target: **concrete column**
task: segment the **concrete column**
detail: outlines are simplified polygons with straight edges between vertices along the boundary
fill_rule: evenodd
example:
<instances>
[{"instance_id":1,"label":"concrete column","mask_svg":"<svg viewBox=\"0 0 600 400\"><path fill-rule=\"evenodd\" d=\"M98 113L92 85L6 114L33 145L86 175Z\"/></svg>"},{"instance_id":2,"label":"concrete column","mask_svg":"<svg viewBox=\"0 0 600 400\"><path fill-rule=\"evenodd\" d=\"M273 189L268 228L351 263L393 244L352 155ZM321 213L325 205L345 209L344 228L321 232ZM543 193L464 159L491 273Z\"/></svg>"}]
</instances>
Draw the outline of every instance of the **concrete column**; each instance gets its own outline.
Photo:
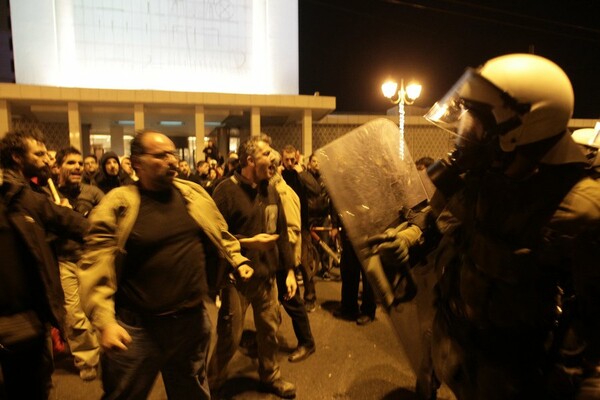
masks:
<instances>
[{"instance_id":1,"label":"concrete column","mask_svg":"<svg viewBox=\"0 0 600 400\"><path fill-rule=\"evenodd\" d=\"M260 110L260 108L258 107L253 107L251 108L250 129L250 135L251 137L255 136L259 136L261 132Z\"/></svg>"},{"instance_id":2,"label":"concrete column","mask_svg":"<svg viewBox=\"0 0 600 400\"><path fill-rule=\"evenodd\" d=\"M306 108L304 111L302 123L302 148L301 150L308 160L308 156L313 153L312 144L312 137L313 133L312 126L312 110Z\"/></svg>"},{"instance_id":3,"label":"concrete column","mask_svg":"<svg viewBox=\"0 0 600 400\"><path fill-rule=\"evenodd\" d=\"M82 150L81 127L81 122L79 108L79 104L76 102L68 102L68 113L69 135L70 145L76 148L81 151Z\"/></svg>"},{"instance_id":4,"label":"concrete column","mask_svg":"<svg viewBox=\"0 0 600 400\"><path fill-rule=\"evenodd\" d=\"M145 121L144 104L139 104L139 103L134 105L134 127L136 131L145 129Z\"/></svg>"},{"instance_id":5,"label":"concrete column","mask_svg":"<svg viewBox=\"0 0 600 400\"><path fill-rule=\"evenodd\" d=\"M0 100L0 138L3 138L8 132L12 130L12 117L10 105L7 100Z\"/></svg>"},{"instance_id":6,"label":"concrete column","mask_svg":"<svg viewBox=\"0 0 600 400\"><path fill-rule=\"evenodd\" d=\"M110 129L111 141L111 150L119 156L124 156L124 139L123 141L124 127L116 125L111 125Z\"/></svg>"},{"instance_id":7,"label":"concrete column","mask_svg":"<svg viewBox=\"0 0 600 400\"><path fill-rule=\"evenodd\" d=\"M225 162L227 161L229 150L229 139L230 137L229 130L224 128L221 128L218 133L217 140L217 144L218 150L220 155L224 158Z\"/></svg>"},{"instance_id":8,"label":"concrete column","mask_svg":"<svg viewBox=\"0 0 600 400\"><path fill-rule=\"evenodd\" d=\"M91 146L90 142L91 142L90 138L91 124L82 124L81 127L81 136L82 146L81 150L84 156L84 157L89 154L91 153Z\"/></svg>"},{"instance_id":9,"label":"concrete column","mask_svg":"<svg viewBox=\"0 0 600 400\"><path fill-rule=\"evenodd\" d=\"M195 108L195 129L196 145L194 161L195 165L199 161L200 161L205 159L203 151L204 147L205 127L205 119L204 106L196 105Z\"/></svg>"}]
</instances>

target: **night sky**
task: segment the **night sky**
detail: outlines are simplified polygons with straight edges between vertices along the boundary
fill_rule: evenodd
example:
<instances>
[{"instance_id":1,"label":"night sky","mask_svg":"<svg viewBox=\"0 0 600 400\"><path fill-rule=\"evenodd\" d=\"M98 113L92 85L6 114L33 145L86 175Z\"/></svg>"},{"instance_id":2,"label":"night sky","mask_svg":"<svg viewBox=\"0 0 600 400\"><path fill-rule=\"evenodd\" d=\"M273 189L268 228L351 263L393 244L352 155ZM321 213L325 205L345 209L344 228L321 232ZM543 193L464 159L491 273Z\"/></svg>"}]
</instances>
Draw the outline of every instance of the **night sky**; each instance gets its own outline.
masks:
<instances>
[{"instance_id":1,"label":"night sky","mask_svg":"<svg viewBox=\"0 0 600 400\"><path fill-rule=\"evenodd\" d=\"M418 80L423 86L423 93L414 105L428 108L444 94L461 75L467 66L477 67L489 59L503 54L532 52L550 59L562 67L571 79L575 93L575 118L600 119L600 0L535 0L476 1L438 0L299 0L300 94L319 94L337 97L337 112L368 113L382 113L393 105L381 94L380 85L387 78Z\"/></svg>"}]
</instances>

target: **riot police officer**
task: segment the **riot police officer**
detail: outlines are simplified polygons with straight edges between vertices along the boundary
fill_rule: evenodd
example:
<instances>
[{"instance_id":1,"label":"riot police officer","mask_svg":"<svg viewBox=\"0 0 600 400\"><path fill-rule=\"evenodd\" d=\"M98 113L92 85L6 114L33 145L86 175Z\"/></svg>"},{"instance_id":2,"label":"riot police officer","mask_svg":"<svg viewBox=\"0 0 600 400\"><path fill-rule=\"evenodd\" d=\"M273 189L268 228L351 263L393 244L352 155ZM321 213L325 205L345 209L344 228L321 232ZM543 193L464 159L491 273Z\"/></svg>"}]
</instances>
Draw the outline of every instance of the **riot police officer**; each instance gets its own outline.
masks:
<instances>
[{"instance_id":1,"label":"riot police officer","mask_svg":"<svg viewBox=\"0 0 600 400\"><path fill-rule=\"evenodd\" d=\"M449 157L429 167L428 174L438 189L432 203L442 235L440 243L430 257L438 274L436 312L432 327L431 357L437 378L448 385L459 399L600 399L600 253L600 184L588 176L586 159L566 128L573 112L574 96L572 86L565 72L550 60L532 54L512 54L491 59L478 69L468 69L452 88L425 116L431 122L451 132L455 138L455 148ZM400 250L408 244L399 231L397 237L378 247L383 260L406 253Z\"/></svg>"},{"instance_id":2,"label":"riot police officer","mask_svg":"<svg viewBox=\"0 0 600 400\"><path fill-rule=\"evenodd\" d=\"M442 215L454 222L443 237L435 257L439 274L437 312L433 326L432 357L437 376L453 390L459 399L598 398L600 394L597 384L600 349L600 277L596 256L600 234L600 185L586 176L585 157L571 138L567 126L573 111L574 95L569 79L562 69L548 59L528 54L513 54L491 59L478 69L468 69L447 95L428 112L426 119L452 132L456 138L456 148L448 160L439 161L427 171L447 203Z\"/></svg>"}]
</instances>

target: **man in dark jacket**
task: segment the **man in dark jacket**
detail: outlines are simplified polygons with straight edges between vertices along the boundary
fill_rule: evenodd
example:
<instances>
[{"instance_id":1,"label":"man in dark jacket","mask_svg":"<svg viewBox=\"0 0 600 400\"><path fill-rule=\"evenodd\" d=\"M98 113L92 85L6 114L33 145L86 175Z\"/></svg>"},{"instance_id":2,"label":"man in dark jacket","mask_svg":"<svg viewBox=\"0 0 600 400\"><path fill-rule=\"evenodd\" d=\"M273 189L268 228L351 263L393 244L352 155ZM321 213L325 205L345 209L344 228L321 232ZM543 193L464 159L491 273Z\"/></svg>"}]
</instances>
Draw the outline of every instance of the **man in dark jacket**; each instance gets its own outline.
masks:
<instances>
[{"instance_id":1,"label":"man in dark jacket","mask_svg":"<svg viewBox=\"0 0 600 400\"><path fill-rule=\"evenodd\" d=\"M291 144L284 147L282 154L284 168L281 174L286 183L293 189L300 198L301 214L302 244L302 261L299 268L302 275L304 290L304 300L308 312L313 312L316 308L316 293L314 279L316 268L315 264L319 260L310 260L309 253L307 246L311 244L309 210L309 199L313 199L321 195L321 187L312 174L304 170L303 166L298 161L298 152Z\"/></svg>"},{"instance_id":2,"label":"man in dark jacket","mask_svg":"<svg viewBox=\"0 0 600 400\"><path fill-rule=\"evenodd\" d=\"M64 320L64 300L57 263L46 239L49 231L61 236L68 235L72 238L81 241L88 226L87 221L79 214L67 208L55 205L42 194L34 192L29 185L29 179L48 167L48 158L41 134L34 132L10 132L0 142L0 163L3 169L0 173L0 250L3 260L0 266L0 368L4 379L0 392L0 398L47 399L51 385L52 361L47 341L49 323L60 328Z\"/></svg>"},{"instance_id":3,"label":"man in dark jacket","mask_svg":"<svg viewBox=\"0 0 600 400\"><path fill-rule=\"evenodd\" d=\"M191 180L196 183L200 184L204 189L208 180L208 176L210 165L205 161L198 161L196 165L196 169L194 174L192 176Z\"/></svg>"},{"instance_id":4,"label":"man in dark jacket","mask_svg":"<svg viewBox=\"0 0 600 400\"><path fill-rule=\"evenodd\" d=\"M98 173L94 179L93 184L101 189L105 194L114 188L126 185L132 184L135 182L121 169L119 158L115 152L107 152L102 156Z\"/></svg>"},{"instance_id":5,"label":"man in dark jacket","mask_svg":"<svg viewBox=\"0 0 600 400\"><path fill-rule=\"evenodd\" d=\"M294 296L297 288L293 268L294 263L287 231L287 224L280 198L273 186L269 185L269 179L273 176L275 169L270 160L270 145L261 139L253 138L240 147L241 170L222 182L215 190L213 197L231 232L238 238L243 250L243 254L249 258L254 269L254 274L247 282L237 279L226 286L222 292L222 305L219 311L217 327L218 338L214 355L211 362L211 379L217 389L226 378L226 369L241 340L244 316L248 306L252 305L257 332L259 371L262 390L284 398L294 398L296 392L295 385L282 379L277 359L277 332L281 319L278 300L278 291L275 276L278 270L286 273L284 298L288 299Z\"/></svg>"}]
</instances>

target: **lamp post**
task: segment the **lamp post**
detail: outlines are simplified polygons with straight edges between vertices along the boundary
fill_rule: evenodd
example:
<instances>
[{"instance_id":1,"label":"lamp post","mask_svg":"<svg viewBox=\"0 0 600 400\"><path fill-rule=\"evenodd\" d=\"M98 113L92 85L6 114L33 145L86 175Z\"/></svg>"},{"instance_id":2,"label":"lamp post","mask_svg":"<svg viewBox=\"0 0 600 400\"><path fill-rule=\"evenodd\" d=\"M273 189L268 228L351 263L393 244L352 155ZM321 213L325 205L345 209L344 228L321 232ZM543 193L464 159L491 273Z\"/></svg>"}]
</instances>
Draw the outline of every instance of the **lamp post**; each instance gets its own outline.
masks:
<instances>
[{"instance_id":1,"label":"lamp post","mask_svg":"<svg viewBox=\"0 0 600 400\"><path fill-rule=\"evenodd\" d=\"M389 80L382 84L381 88L384 95L387 98L394 104L398 104L400 141L400 158L404 160L405 127L404 129L405 121L405 105L411 105L420 95L422 87L419 83L411 83L405 88L403 79L401 79L400 89L398 89L398 85L396 81Z\"/></svg>"}]
</instances>

